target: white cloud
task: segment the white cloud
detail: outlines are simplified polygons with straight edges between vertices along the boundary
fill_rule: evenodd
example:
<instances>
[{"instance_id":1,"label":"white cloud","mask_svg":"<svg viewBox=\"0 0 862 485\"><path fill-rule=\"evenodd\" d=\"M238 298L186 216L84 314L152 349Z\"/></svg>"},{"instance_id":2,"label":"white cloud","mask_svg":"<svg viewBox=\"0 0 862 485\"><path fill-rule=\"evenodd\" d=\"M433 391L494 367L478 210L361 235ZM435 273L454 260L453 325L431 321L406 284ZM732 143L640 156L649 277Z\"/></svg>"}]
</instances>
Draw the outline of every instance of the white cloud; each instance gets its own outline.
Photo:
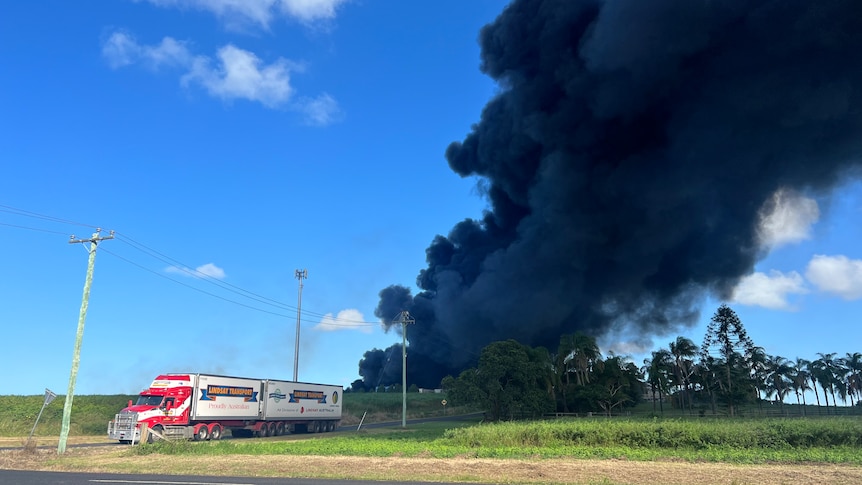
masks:
<instances>
[{"instance_id":1,"label":"white cloud","mask_svg":"<svg viewBox=\"0 0 862 485\"><path fill-rule=\"evenodd\" d=\"M120 32L115 32L103 43L102 50L102 55L111 67L115 69L135 63L140 60L141 50L136 41L127 34Z\"/></svg>"},{"instance_id":2,"label":"white cloud","mask_svg":"<svg viewBox=\"0 0 862 485\"><path fill-rule=\"evenodd\" d=\"M238 98L260 103L270 109L283 108L303 113L306 125L325 126L341 120L343 115L337 102L330 94L324 93L314 99L306 97L293 101L295 90L291 84L291 73L304 71L304 65L279 58L268 64L252 53L228 43L217 51L216 58L192 54L186 43L169 37L164 37L159 44L153 46L138 43L132 35L119 31L111 34L103 44L102 54L109 66L116 69L136 64L142 64L156 70L162 67L174 67L185 71L180 80L184 87L198 85L210 95L229 102Z\"/></svg>"},{"instance_id":3,"label":"white cloud","mask_svg":"<svg viewBox=\"0 0 862 485\"><path fill-rule=\"evenodd\" d=\"M280 15L296 19L304 23L311 23L318 20L331 19L335 17L337 8L348 0L147 0L158 7L181 8L188 8L210 12L220 19L230 29L241 30L248 25L256 25L267 30L274 18Z\"/></svg>"},{"instance_id":4,"label":"white cloud","mask_svg":"<svg viewBox=\"0 0 862 485\"><path fill-rule=\"evenodd\" d=\"M290 82L290 73L288 61L280 58L267 66L254 54L229 44L219 49L217 54L218 62L214 67L212 59L198 55L191 64L189 72L182 77L182 85L198 83L212 95L226 100L237 99L246 99L259 102L268 107L276 107L287 101L293 92Z\"/></svg>"},{"instance_id":5,"label":"white cloud","mask_svg":"<svg viewBox=\"0 0 862 485\"><path fill-rule=\"evenodd\" d=\"M166 268L166 272L170 273L179 274L185 276L197 278L225 279L226 275L223 269L212 263L208 263L193 269L184 267L172 266Z\"/></svg>"},{"instance_id":6,"label":"white cloud","mask_svg":"<svg viewBox=\"0 0 862 485\"><path fill-rule=\"evenodd\" d=\"M862 298L862 260L852 260L842 255L835 256L815 255L809 263L806 270L806 277L821 291L835 294L846 300L854 300Z\"/></svg>"},{"instance_id":7,"label":"white cloud","mask_svg":"<svg viewBox=\"0 0 862 485\"><path fill-rule=\"evenodd\" d=\"M366 323L363 315L357 309L348 309L340 311L335 317L332 313L326 314L320 322L312 329L320 331L357 330L366 333L371 333L374 324Z\"/></svg>"},{"instance_id":8,"label":"white cloud","mask_svg":"<svg viewBox=\"0 0 862 485\"><path fill-rule=\"evenodd\" d=\"M303 100L298 104L299 110L305 114L305 120L307 124L314 126L327 126L342 119L343 115L335 99L326 92L316 98Z\"/></svg>"},{"instance_id":9,"label":"white cloud","mask_svg":"<svg viewBox=\"0 0 862 485\"><path fill-rule=\"evenodd\" d=\"M165 37L160 44L153 46L140 45L132 35L122 32L115 32L104 42L101 53L112 68L118 68L137 63L143 63L152 68L157 69L164 65L171 66L181 66L186 65L191 61L191 56L185 44L170 37Z\"/></svg>"},{"instance_id":10,"label":"white cloud","mask_svg":"<svg viewBox=\"0 0 862 485\"><path fill-rule=\"evenodd\" d=\"M790 310L794 309L787 299L789 295L798 294L804 294L808 292L801 274L794 271L786 274L773 270L768 274L757 272L742 279L733 291L732 300L744 305L759 306L779 310Z\"/></svg>"},{"instance_id":11,"label":"white cloud","mask_svg":"<svg viewBox=\"0 0 862 485\"><path fill-rule=\"evenodd\" d=\"M346 0L281 0L281 10L290 16L305 22L310 22L319 19L330 19L335 17L336 10L338 6L346 2Z\"/></svg>"},{"instance_id":12,"label":"white cloud","mask_svg":"<svg viewBox=\"0 0 862 485\"><path fill-rule=\"evenodd\" d=\"M761 244L767 247L773 248L786 244L802 241L810 237L811 227L819 218L819 207L815 200L790 191L778 190L764 206L761 211L761 218L758 232Z\"/></svg>"}]
</instances>

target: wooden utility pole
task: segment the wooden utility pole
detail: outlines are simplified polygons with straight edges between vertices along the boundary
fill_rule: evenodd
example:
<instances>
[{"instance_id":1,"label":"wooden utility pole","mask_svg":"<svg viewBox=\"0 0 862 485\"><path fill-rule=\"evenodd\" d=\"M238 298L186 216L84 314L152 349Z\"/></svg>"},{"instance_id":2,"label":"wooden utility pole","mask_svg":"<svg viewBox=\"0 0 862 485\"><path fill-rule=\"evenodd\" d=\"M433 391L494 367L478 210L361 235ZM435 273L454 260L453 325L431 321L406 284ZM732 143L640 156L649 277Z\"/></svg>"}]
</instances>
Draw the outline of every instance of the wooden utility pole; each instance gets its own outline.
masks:
<instances>
[{"instance_id":1,"label":"wooden utility pole","mask_svg":"<svg viewBox=\"0 0 862 485\"><path fill-rule=\"evenodd\" d=\"M80 359L80 353L91 284L93 276L95 257L97 246L100 241L114 238L114 231L110 231L110 236L100 237L101 229L97 229L90 239L77 239L72 234L69 243L90 243L88 250L89 254L88 265L78 323L68 390L65 399L60 437L58 445L58 454L63 454L66 449L66 444L69 432L72 403L74 395L74 390Z\"/></svg>"},{"instance_id":2,"label":"wooden utility pole","mask_svg":"<svg viewBox=\"0 0 862 485\"><path fill-rule=\"evenodd\" d=\"M401 311L394 321L394 323L401 323L402 327L402 399L402 428L406 428L406 394L407 390L406 377L406 332L407 324L415 323L415 319L411 317L408 311Z\"/></svg>"}]
</instances>

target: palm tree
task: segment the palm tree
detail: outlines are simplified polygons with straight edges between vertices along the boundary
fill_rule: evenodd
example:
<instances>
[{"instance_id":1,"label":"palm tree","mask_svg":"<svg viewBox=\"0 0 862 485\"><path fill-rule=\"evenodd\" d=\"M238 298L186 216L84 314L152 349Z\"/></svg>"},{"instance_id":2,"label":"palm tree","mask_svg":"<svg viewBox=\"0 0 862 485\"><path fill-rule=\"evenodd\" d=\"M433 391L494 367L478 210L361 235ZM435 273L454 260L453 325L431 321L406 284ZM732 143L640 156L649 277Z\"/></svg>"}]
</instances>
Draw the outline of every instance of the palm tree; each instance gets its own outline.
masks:
<instances>
[{"instance_id":1,"label":"palm tree","mask_svg":"<svg viewBox=\"0 0 862 485\"><path fill-rule=\"evenodd\" d=\"M761 392L764 392L764 397L768 397L767 392L767 381L769 357L764 348L760 346L754 346L747 356L748 363L755 390L755 397L762 412L762 403Z\"/></svg>"},{"instance_id":2,"label":"palm tree","mask_svg":"<svg viewBox=\"0 0 862 485\"><path fill-rule=\"evenodd\" d=\"M833 406L837 409L837 401L835 393L835 389L838 378L838 366L835 360L835 353L818 353L819 358L815 362L819 371L819 379L825 395L827 391L831 393L833 402ZM827 409L828 407L828 397L827 399Z\"/></svg>"},{"instance_id":3,"label":"palm tree","mask_svg":"<svg viewBox=\"0 0 862 485\"><path fill-rule=\"evenodd\" d=\"M818 364L814 361L808 361L806 365L806 371L810 380L812 384L811 388L815 391L818 409L818 413L821 414L821 405L819 397L819 393L817 389L819 372L818 369Z\"/></svg>"},{"instance_id":4,"label":"palm tree","mask_svg":"<svg viewBox=\"0 0 862 485\"><path fill-rule=\"evenodd\" d=\"M579 385L584 385L590 382L590 370L602 357L601 353L594 337L579 332L573 335L573 341L574 345L572 349L571 360L574 365L577 381Z\"/></svg>"},{"instance_id":5,"label":"palm tree","mask_svg":"<svg viewBox=\"0 0 862 485\"><path fill-rule=\"evenodd\" d=\"M791 375L792 369L790 361L783 357L779 356L768 356L766 366L767 371L766 376L766 381L771 391L774 391L782 409L784 406L784 399L790 384L789 376Z\"/></svg>"},{"instance_id":6,"label":"palm tree","mask_svg":"<svg viewBox=\"0 0 862 485\"><path fill-rule=\"evenodd\" d=\"M846 383L847 391L850 395L851 399L851 404L855 404L857 399L862 399L862 353L856 352L852 353L847 353L844 358L840 359L842 365L845 369L847 374Z\"/></svg>"},{"instance_id":7,"label":"palm tree","mask_svg":"<svg viewBox=\"0 0 862 485\"><path fill-rule=\"evenodd\" d=\"M555 361L557 372L561 377L559 380L562 388L562 396L564 412L568 412L567 390L571 386L570 375L574 373L576 385L582 386L590 382L590 372L593 366L597 364L601 356L598 346L594 337L578 332L574 334L565 335L561 337Z\"/></svg>"},{"instance_id":8,"label":"palm tree","mask_svg":"<svg viewBox=\"0 0 862 485\"><path fill-rule=\"evenodd\" d=\"M800 394L802 399L801 403L803 416L806 415L805 391L812 388L808 386L808 381L809 377L807 368L810 364L810 362L804 359L797 357L793 365L792 373L790 377L791 381L791 385L797 397L797 404L800 404Z\"/></svg>"},{"instance_id":9,"label":"palm tree","mask_svg":"<svg viewBox=\"0 0 862 485\"><path fill-rule=\"evenodd\" d=\"M669 351L665 349L660 349L651 353L651 358L644 359L644 372L647 377L647 381L650 386L653 399L653 412L655 412L656 393L657 394L661 413L663 416L663 405L664 395L667 391L669 386L669 376L672 366L672 357Z\"/></svg>"},{"instance_id":10,"label":"palm tree","mask_svg":"<svg viewBox=\"0 0 862 485\"><path fill-rule=\"evenodd\" d=\"M678 336L677 339L669 344L670 353L673 357L673 371L678 384L682 384L684 398L681 406L684 410L684 401L688 400L689 413L692 413L692 401L690 393L691 375L693 371L694 364L692 358L698 353L698 348L692 340L682 336Z\"/></svg>"}]
</instances>

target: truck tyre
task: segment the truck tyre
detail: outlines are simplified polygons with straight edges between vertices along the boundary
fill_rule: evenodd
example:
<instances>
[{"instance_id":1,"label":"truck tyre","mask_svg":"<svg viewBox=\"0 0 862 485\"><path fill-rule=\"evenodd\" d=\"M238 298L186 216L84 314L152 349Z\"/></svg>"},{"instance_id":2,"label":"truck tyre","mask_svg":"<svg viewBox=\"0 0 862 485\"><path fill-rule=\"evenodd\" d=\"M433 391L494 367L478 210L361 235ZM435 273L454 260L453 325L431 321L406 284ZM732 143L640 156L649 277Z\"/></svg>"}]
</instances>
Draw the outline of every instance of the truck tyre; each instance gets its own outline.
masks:
<instances>
[{"instance_id":1,"label":"truck tyre","mask_svg":"<svg viewBox=\"0 0 862 485\"><path fill-rule=\"evenodd\" d=\"M213 440L220 440L222 436L222 427L218 424L213 424L211 429L210 432L210 439Z\"/></svg>"},{"instance_id":2,"label":"truck tyre","mask_svg":"<svg viewBox=\"0 0 862 485\"><path fill-rule=\"evenodd\" d=\"M157 436L151 433L148 435L147 442L148 444L152 444L156 441L160 441L162 439ZM163 426L160 425L156 425L152 427L152 430L157 432L161 434L164 434L164 430Z\"/></svg>"},{"instance_id":3,"label":"truck tyre","mask_svg":"<svg viewBox=\"0 0 862 485\"><path fill-rule=\"evenodd\" d=\"M283 422L278 422L276 423L275 432L275 436L281 436L285 434L285 426Z\"/></svg>"},{"instance_id":4,"label":"truck tyre","mask_svg":"<svg viewBox=\"0 0 862 485\"><path fill-rule=\"evenodd\" d=\"M207 426L202 424L199 428L197 433L195 433L193 437L194 441L203 441L208 439L209 437L209 431Z\"/></svg>"},{"instance_id":5,"label":"truck tyre","mask_svg":"<svg viewBox=\"0 0 862 485\"><path fill-rule=\"evenodd\" d=\"M267 423L262 423L259 430L257 435L261 438L264 438L268 436L268 431L269 429Z\"/></svg>"},{"instance_id":6,"label":"truck tyre","mask_svg":"<svg viewBox=\"0 0 862 485\"><path fill-rule=\"evenodd\" d=\"M271 436L277 436L276 431L276 427L277 427L275 422L272 422L268 424L268 435Z\"/></svg>"}]
</instances>

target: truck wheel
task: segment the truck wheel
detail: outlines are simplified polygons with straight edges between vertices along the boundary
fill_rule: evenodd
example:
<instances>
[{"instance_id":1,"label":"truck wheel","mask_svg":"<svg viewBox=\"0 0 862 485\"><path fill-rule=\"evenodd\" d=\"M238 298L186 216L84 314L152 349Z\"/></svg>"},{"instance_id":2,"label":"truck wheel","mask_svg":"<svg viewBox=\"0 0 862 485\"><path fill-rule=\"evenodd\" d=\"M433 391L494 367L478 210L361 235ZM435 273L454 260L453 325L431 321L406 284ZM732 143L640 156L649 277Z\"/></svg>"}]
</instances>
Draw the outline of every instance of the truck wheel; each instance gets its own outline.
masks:
<instances>
[{"instance_id":1,"label":"truck wheel","mask_svg":"<svg viewBox=\"0 0 862 485\"><path fill-rule=\"evenodd\" d=\"M209 436L208 427L205 425L201 425L199 428L197 433L195 433L193 437L194 441L202 441L207 440Z\"/></svg>"},{"instance_id":2,"label":"truck wheel","mask_svg":"<svg viewBox=\"0 0 862 485\"><path fill-rule=\"evenodd\" d=\"M285 427L283 422L278 422L276 423L275 432L275 436L281 436L285 434Z\"/></svg>"},{"instance_id":3,"label":"truck wheel","mask_svg":"<svg viewBox=\"0 0 862 485\"><path fill-rule=\"evenodd\" d=\"M258 434L259 437L264 438L268 436L268 433L269 429L267 424L263 423L260 427Z\"/></svg>"},{"instance_id":4,"label":"truck wheel","mask_svg":"<svg viewBox=\"0 0 862 485\"><path fill-rule=\"evenodd\" d=\"M210 439L213 440L220 440L222 436L222 427L218 424L214 424L211 429L210 432Z\"/></svg>"},{"instance_id":5,"label":"truck wheel","mask_svg":"<svg viewBox=\"0 0 862 485\"><path fill-rule=\"evenodd\" d=\"M148 434L147 443L151 444L162 439L151 433ZM164 430L163 426L159 425L154 425L156 426L152 427L152 431L155 431L161 434L164 434Z\"/></svg>"},{"instance_id":6,"label":"truck wheel","mask_svg":"<svg viewBox=\"0 0 862 485\"><path fill-rule=\"evenodd\" d=\"M276 422L272 422L268 424L268 435L271 436L277 436L276 431Z\"/></svg>"}]
</instances>

